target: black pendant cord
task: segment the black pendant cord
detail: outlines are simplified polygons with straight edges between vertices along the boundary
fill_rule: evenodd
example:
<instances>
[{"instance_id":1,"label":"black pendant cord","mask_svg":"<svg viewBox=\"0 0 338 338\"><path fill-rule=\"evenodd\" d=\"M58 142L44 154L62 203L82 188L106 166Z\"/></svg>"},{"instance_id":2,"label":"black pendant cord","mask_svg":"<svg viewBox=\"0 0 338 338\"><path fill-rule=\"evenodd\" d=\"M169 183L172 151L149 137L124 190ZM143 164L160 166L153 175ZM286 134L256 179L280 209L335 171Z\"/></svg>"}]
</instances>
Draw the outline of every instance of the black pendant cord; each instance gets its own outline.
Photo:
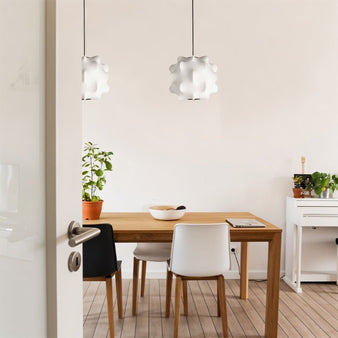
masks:
<instances>
[{"instance_id":1,"label":"black pendant cord","mask_svg":"<svg viewBox=\"0 0 338 338\"><path fill-rule=\"evenodd\" d=\"M194 56L194 0L192 0L192 56Z\"/></svg>"},{"instance_id":2,"label":"black pendant cord","mask_svg":"<svg viewBox=\"0 0 338 338\"><path fill-rule=\"evenodd\" d=\"M83 56L87 55L86 54L86 30L85 19L86 15L85 6L85 0L83 0Z\"/></svg>"}]
</instances>

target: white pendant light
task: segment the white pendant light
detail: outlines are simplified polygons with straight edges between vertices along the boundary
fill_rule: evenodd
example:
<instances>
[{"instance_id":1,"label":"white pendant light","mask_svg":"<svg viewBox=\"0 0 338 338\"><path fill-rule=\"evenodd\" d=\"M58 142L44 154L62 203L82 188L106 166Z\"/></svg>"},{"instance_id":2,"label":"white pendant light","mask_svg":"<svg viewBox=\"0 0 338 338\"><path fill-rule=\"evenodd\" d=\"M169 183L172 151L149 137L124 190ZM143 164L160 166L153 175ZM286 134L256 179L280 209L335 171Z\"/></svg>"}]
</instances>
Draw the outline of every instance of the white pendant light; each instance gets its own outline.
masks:
<instances>
[{"instance_id":1,"label":"white pendant light","mask_svg":"<svg viewBox=\"0 0 338 338\"><path fill-rule=\"evenodd\" d=\"M100 99L103 94L109 92L108 77L108 73L109 69L108 65L102 64L99 56L87 57L85 47L86 47L85 38L86 38L85 33L85 13L85 0L83 0L83 43L82 72L82 100L91 100Z\"/></svg>"},{"instance_id":2,"label":"white pendant light","mask_svg":"<svg viewBox=\"0 0 338 338\"><path fill-rule=\"evenodd\" d=\"M101 62L99 56L95 56L91 57L83 56L82 59L82 99L87 100L100 99L103 93L109 92L108 79L108 73L109 67Z\"/></svg>"},{"instance_id":3,"label":"white pendant light","mask_svg":"<svg viewBox=\"0 0 338 338\"><path fill-rule=\"evenodd\" d=\"M191 100L208 99L210 95L217 92L218 88L216 83L217 79L217 66L213 64L209 63L209 58L206 56L198 57L194 55L194 0L192 0L192 56L186 57L181 56L177 58L177 63L170 66L170 73L171 85L169 89L173 93L177 94L180 100Z\"/></svg>"}]
</instances>

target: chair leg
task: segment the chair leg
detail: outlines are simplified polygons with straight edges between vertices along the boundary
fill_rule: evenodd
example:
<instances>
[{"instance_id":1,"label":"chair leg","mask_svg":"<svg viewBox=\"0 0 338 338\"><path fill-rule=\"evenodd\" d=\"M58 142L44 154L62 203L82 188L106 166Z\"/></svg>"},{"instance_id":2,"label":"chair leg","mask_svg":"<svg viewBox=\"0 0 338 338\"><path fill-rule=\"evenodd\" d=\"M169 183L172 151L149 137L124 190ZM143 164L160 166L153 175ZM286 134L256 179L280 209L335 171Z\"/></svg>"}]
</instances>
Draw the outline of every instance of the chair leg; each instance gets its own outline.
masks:
<instances>
[{"instance_id":1,"label":"chair leg","mask_svg":"<svg viewBox=\"0 0 338 338\"><path fill-rule=\"evenodd\" d=\"M187 316L188 314L188 304L187 287L187 281L185 280L183 280L183 299L184 311L184 315Z\"/></svg>"},{"instance_id":2,"label":"chair leg","mask_svg":"<svg viewBox=\"0 0 338 338\"><path fill-rule=\"evenodd\" d=\"M141 297L144 297L145 283L146 271L147 261L142 261L142 265L141 282Z\"/></svg>"},{"instance_id":3,"label":"chair leg","mask_svg":"<svg viewBox=\"0 0 338 338\"><path fill-rule=\"evenodd\" d=\"M167 268L167 272L166 289L166 312L165 316L168 318L170 314L170 306L171 300L172 282L172 272L168 269Z\"/></svg>"},{"instance_id":4,"label":"chair leg","mask_svg":"<svg viewBox=\"0 0 338 338\"><path fill-rule=\"evenodd\" d=\"M112 277L107 277L106 279L105 277L106 286L107 306L108 310L109 328L110 334L110 338L114 338L114 315L113 300L112 281Z\"/></svg>"},{"instance_id":5,"label":"chair leg","mask_svg":"<svg viewBox=\"0 0 338 338\"><path fill-rule=\"evenodd\" d=\"M136 314L137 306L137 296L138 280L139 264L139 260L135 257L134 256L133 274L133 290L132 309L132 315L134 315Z\"/></svg>"},{"instance_id":6,"label":"chair leg","mask_svg":"<svg viewBox=\"0 0 338 338\"><path fill-rule=\"evenodd\" d=\"M217 280L219 293L219 304L222 320L223 333L223 337L226 338L228 337L227 315L226 300L225 292L224 277L223 275L219 275Z\"/></svg>"},{"instance_id":7,"label":"chair leg","mask_svg":"<svg viewBox=\"0 0 338 338\"><path fill-rule=\"evenodd\" d=\"M121 272L121 268L116 272L115 276L116 284L116 292L118 312L118 316L120 319L123 318L123 314L122 299L122 281Z\"/></svg>"},{"instance_id":8,"label":"chair leg","mask_svg":"<svg viewBox=\"0 0 338 338\"><path fill-rule=\"evenodd\" d=\"M174 316L175 314L174 323L174 338L178 338L179 327L180 313L180 303L182 287L182 280L180 276L176 276L175 295L175 307Z\"/></svg>"}]
</instances>

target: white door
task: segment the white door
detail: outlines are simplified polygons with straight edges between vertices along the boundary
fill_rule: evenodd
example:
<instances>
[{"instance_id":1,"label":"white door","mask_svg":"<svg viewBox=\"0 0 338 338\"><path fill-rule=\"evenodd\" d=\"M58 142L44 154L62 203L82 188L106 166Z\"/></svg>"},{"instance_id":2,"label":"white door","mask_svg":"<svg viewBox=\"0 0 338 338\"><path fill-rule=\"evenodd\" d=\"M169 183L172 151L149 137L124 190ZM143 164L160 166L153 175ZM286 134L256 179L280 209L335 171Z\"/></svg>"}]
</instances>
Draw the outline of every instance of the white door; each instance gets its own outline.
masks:
<instances>
[{"instance_id":1,"label":"white door","mask_svg":"<svg viewBox=\"0 0 338 338\"><path fill-rule=\"evenodd\" d=\"M81 76L81 18L82 4L80 0L0 0L0 186L0 338L82 337L82 272L69 272L67 264L70 251L82 251L81 247L72 249L68 245L67 230L69 222L73 220L81 221Z\"/></svg>"}]
</instances>

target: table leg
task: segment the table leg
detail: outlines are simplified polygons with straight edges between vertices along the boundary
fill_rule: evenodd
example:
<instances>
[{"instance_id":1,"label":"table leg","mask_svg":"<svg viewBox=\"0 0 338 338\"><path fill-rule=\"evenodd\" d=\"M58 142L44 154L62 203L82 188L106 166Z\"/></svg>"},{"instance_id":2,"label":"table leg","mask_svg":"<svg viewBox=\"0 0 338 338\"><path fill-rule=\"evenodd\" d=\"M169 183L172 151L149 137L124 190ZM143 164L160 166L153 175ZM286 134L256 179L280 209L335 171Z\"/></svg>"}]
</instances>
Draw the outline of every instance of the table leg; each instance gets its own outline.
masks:
<instances>
[{"instance_id":1,"label":"table leg","mask_svg":"<svg viewBox=\"0 0 338 338\"><path fill-rule=\"evenodd\" d=\"M136 315L137 307L137 295L138 283L139 265L139 260L135 257L134 256L133 274L133 288L132 307L132 314L133 316Z\"/></svg>"},{"instance_id":2,"label":"table leg","mask_svg":"<svg viewBox=\"0 0 338 338\"><path fill-rule=\"evenodd\" d=\"M240 299L247 299L248 297L248 242L241 242L241 252L240 273Z\"/></svg>"},{"instance_id":3,"label":"table leg","mask_svg":"<svg viewBox=\"0 0 338 338\"><path fill-rule=\"evenodd\" d=\"M272 239L269 243L268 258L267 285L266 302L265 330L265 336L269 338L277 337L278 327L278 317L279 295L280 270L281 248L281 233L275 233Z\"/></svg>"}]
</instances>

